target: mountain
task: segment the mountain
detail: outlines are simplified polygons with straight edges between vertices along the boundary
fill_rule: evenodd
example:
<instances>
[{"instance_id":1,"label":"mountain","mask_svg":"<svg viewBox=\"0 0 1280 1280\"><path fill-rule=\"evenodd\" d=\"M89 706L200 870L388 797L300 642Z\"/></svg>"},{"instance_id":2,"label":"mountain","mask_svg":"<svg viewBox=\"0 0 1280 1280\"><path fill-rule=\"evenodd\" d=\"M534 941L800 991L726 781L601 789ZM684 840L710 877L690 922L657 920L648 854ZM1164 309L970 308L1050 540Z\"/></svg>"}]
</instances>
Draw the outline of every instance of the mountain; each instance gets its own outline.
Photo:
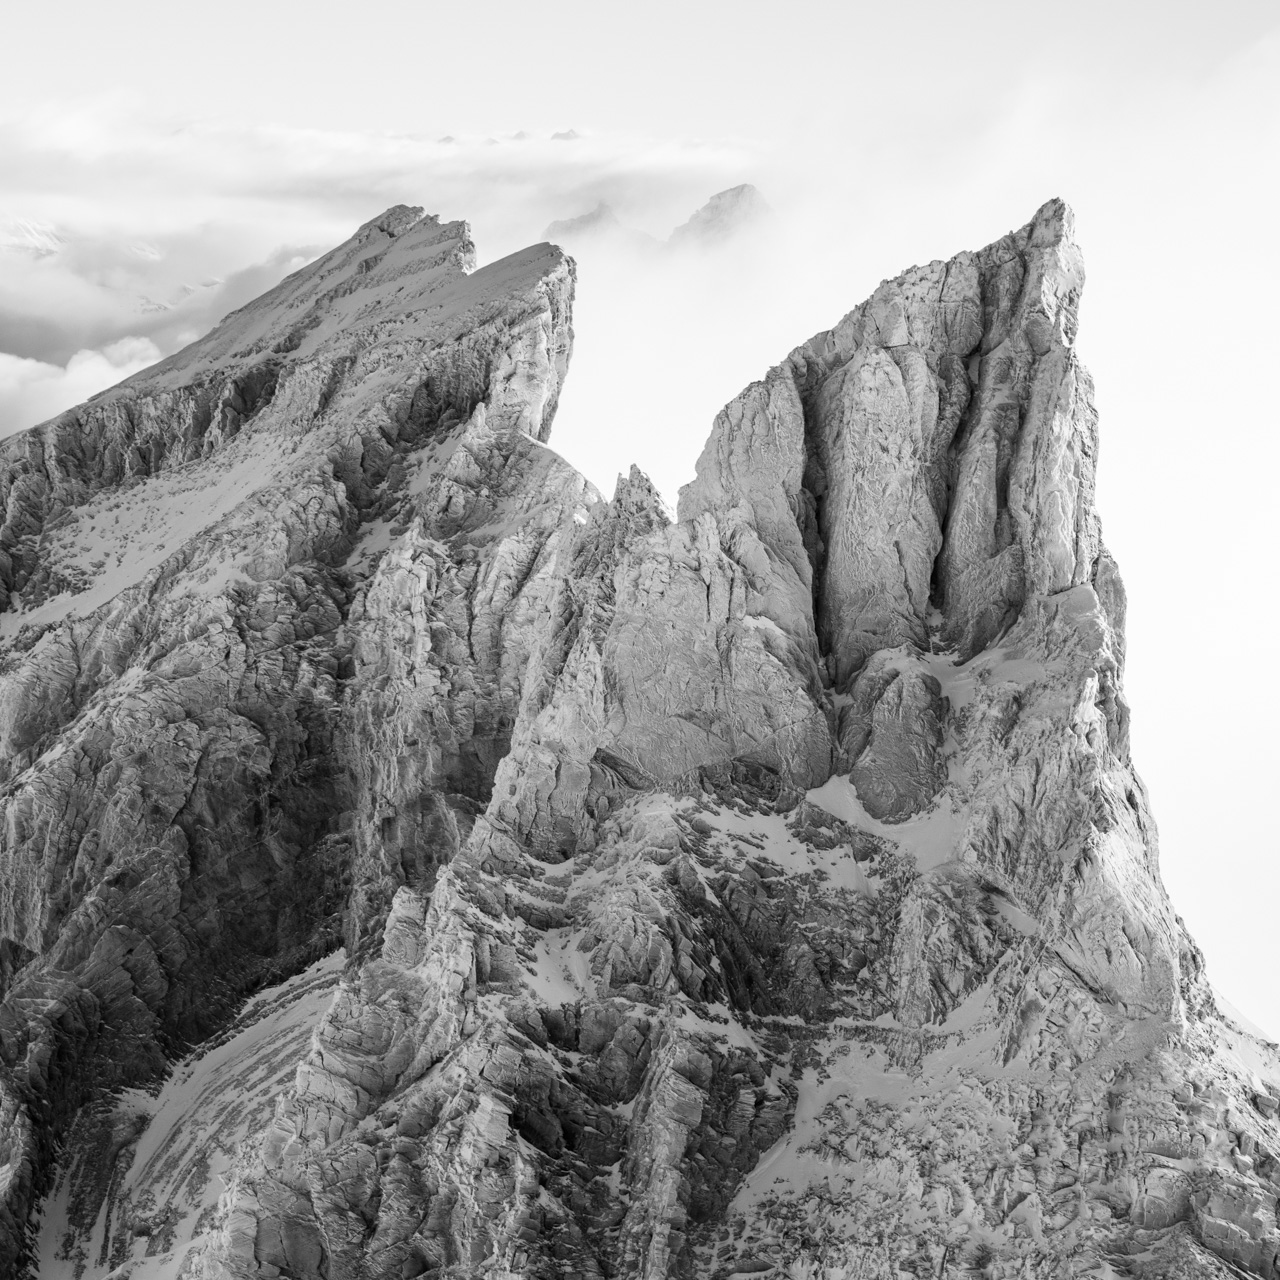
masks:
<instances>
[{"instance_id":1,"label":"mountain","mask_svg":"<svg viewBox=\"0 0 1280 1280\"><path fill-rule=\"evenodd\" d=\"M614 211L605 201L599 201L593 210L579 216L550 223L544 232L546 240L554 240L561 237L571 237L583 235L612 234L625 229Z\"/></svg>"},{"instance_id":2,"label":"mountain","mask_svg":"<svg viewBox=\"0 0 1280 1280\"><path fill-rule=\"evenodd\" d=\"M771 224L774 212L754 186L744 184L714 195L684 223L674 229L667 241L661 243L647 234L626 226L606 202L600 201L594 209L575 217L551 222L543 231L544 239L554 243L564 243L578 250L604 245L627 248L639 252L649 252L662 248L714 248L725 244L753 230Z\"/></svg>"},{"instance_id":3,"label":"mountain","mask_svg":"<svg viewBox=\"0 0 1280 1280\"><path fill-rule=\"evenodd\" d=\"M750 184L743 184L715 194L686 221L673 231L668 242L672 246L707 246L719 244L772 221L775 214L756 187Z\"/></svg>"},{"instance_id":4,"label":"mountain","mask_svg":"<svg viewBox=\"0 0 1280 1280\"><path fill-rule=\"evenodd\" d=\"M579 216L550 223L543 233L545 239L550 242L580 246L583 242L611 244L641 252L654 250L659 247L658 242L645 233L625 226L618 218L615 211L604 201L600 201L593 210Z\"/></svg>"},{"instance_id":5,"label":"mountain","mask_svg":"<svg viewBox=\"0 0 1280 1280\"><path fill-rule=\"evenodd\" d=\"M0 843L0 1254L13 1276L106 1278L617 1277L1273 1277L1280 1263L1280 1052L1217 1002L1159 880L1155 828L1129 755L1121 584L1092 504L1098 438L1091 383L1073 351L1083 270L1068 208L1056 201L986 249L909 270L751 385L719 415L674 521L635 469L607 502L545 444L571 348L572 263L546 244L477 270L466 227L394 208L176 356L0 448L2 637Z\"/></svg>"}]
</instances>

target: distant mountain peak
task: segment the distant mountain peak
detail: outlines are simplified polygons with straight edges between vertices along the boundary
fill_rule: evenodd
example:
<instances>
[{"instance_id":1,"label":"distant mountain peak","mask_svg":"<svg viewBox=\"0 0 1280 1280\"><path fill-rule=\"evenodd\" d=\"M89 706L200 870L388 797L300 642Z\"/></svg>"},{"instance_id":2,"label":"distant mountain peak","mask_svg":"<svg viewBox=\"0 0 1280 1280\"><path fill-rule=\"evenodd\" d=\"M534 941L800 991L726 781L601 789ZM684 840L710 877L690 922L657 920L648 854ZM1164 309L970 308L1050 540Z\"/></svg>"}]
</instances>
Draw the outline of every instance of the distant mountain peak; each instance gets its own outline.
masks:
<instances>
[{"instance_id":1,"label":"distant mountain peak","mask_svg":"<svg viewBox=\"0 0 1280 1280\"><path fill-rule=\"evenodd\" d=\"M591 210L575 217L554 221L545 228L542 238L553 243L564 243L580 247L587 244L608 245L636 252L647 253L657 249L660 245L652 236L624 224L610 205L602 200Z\"/></svg>"},{"instance_id":2,"label":"distant mountain peak","mask_svg":"<svg viewBox=\"0 0 1280 1280\"><path fill-rule=\"evenodd\" d=\"M0 1279L326 1278L919 1279L1275 1280L1280 1249L1280 1052L1214 999L1198 952L1160 884L1154 823L1131 759L1123 685L1125 596L1094 507L1098 414L1074 345L1084 270L1067 206L1051 200L1025 226L977 250L909 269L767 371L721 411L673 518L637 468L607 501L545 444L572 344L573 265L543 244L467 273L467 229L397 205L164 363L0 448ZM711 245L768 215L758 192L744 185L713 196L672 241ZM599 205L586 222L626 231Z\"/></svg>"},{"instance_id":3,"label":"distant mountain peak","mask_svg":"<svg viewBox=\"0 0 1280 1280\"><path fill-rule=\"evenodd\" d=\"M551 221L543 232L544 238L551 241L583 235L623 229L623 225L610 205L601 199L593 209L586 213L566 219Z\"/></svg>"},{"instance_id":4,"label":"distant mountain peak","mask_svg":"<svg viewBox=\"0 0 1280 1280\"><path fill-rule=\"evenodd\" d=\"M747 183L714 194L662 242L623 223L611 205L602 199L588 212L551 222L544 231L544 238L553 242L570 241L624 244L632 248L714 248L728 243L740 235L767 225L775 218L774 211L754 185Z\"/></svg>"},{"instance_id":5,"label":"distant mountain peak","mask_svg":"<svg viewBox=\"0 0 1280 1280\"><path fill-rule=\"evenodd\" d=\"M357 239L362 233L378 231L393 237L402 233L422 221L437 225L440 219L435 215L425 215L422 207L399 204L389 208L375 218L362 225L357 232Z\"/></svg>"},{"instance_id":6,"label":"distant mountain peak","mask_svg":"<svg viewBox=\"0 0 1280 1280\"><path fill-rule=\"evenodd\" d=\"M747 183L724 190L715 194L684 223L673 231L667 243L674 245L709 245L723 243L744 231L762 226L774 218L774 211L754 185Z\"/></svg>"}]
</instances>

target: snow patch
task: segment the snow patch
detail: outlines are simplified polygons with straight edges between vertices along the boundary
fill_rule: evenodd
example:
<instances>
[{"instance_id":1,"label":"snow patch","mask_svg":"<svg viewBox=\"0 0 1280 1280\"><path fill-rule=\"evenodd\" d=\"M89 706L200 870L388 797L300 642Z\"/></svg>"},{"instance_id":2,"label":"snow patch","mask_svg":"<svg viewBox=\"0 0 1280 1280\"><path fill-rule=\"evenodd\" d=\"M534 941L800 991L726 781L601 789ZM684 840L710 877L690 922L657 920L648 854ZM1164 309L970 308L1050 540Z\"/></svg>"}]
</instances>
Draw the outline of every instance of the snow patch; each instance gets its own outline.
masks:
<instances>
[{"instance_id":1,"label":"snow patch","mask_svg":"<svg viewBox=\"0 0 1280 1280\"><path fill-rule=\"evenodd\" d=\"M822 787L811 789L806 798L825 811L857 828L881 837L914 856L920 871L930 870L953 858L961 846L968 819L967 810L956 808L954 798L945 789L926 810L902 822L890 823L873 818L865 809L849 776L832 776Z\"/></svg>"},{"instance_id":2,"label":"snow patch","mask_svg":"<svg viewBox=\"0 0 1280 1280\"><path fill-rule=\"evenodd\" d=\"M149 477L144 484L102 491L45 531L40 546L40 562L56 566L63 589L27 607L20 595L0 618L0 638L12 638L23 626L44 626L73 617L86 617L144 579L205 530L271 483L286 453L283 443L263 434L253 436L246 431L220 455ZM186 590L209 598L245 577L243 568L232 559L214 559L194 573Z\"/></svg>"},{"instance_id":3,"label":"snow patch","mask_svg":"<svg viewBox=\"0 0 1280 1280\"><path fill-rule=\"evenodd\" d=\"M60 1280L73 1274L80 1280L100 1280L127 1275L130 1280L179 1280L189 1259L207 1244L218 1227L218 1201L235 1158L269 1125L278 1100L291 1085L313 1031L328 1006L344 964L345 954L338 951L278 986L259 993L246 1004L226 1037L178 1063L156 1095L129 1089L116 1095L112 1119L118 1126L133 1117L138 1134L127 1170L89 1233L72 1224L75 1183L74 1151L60 1163L53 1189L42 1207L37 1240L36 1280Z\"/></svg>"}]
</instances>

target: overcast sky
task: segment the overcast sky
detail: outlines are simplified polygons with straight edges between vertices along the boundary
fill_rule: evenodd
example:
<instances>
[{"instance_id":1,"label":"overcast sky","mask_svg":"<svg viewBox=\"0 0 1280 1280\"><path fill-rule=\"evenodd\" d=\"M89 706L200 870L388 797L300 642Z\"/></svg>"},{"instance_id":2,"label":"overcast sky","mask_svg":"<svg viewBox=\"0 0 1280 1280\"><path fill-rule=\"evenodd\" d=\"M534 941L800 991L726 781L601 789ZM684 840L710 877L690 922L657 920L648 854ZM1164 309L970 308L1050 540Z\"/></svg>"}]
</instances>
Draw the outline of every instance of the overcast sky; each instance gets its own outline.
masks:
<instances>
[{"instance_id":1,"label":"overcast sky","mask_svg":"<svg viewBox=\"0 0 1280 1280\"><path fill-rule=\"evenodd\" d=\"M1273 0L1202 3L744 3L342 4L225 0L216 7L73 3L13 8L4 21L10 58L0 90L0 432L31 425L177 347L387 206L403 202L472 222L482 262L541 238L544 225L608 201L625 224L662 238L717 189L752 181L778 213L773 228L718 253L664 257L639 269L625 255L582 251L576 354L552 442L604 489L633 460L675 501L719 405L906 265L981 246L1023 222L1051 195L1073 203L1089 271L1080 341L1102 412L1101 516L1129 588L1134 753L1160 822L1164 873L1177 907L1206 951L1215 984L1280 1039L1280 989L1272 981L1272 904L1280 901L1276 658L1275 477L1280 470L1278 274L1273 229L1280 184L1280 18Z\"/></svg>"}]
</instances>

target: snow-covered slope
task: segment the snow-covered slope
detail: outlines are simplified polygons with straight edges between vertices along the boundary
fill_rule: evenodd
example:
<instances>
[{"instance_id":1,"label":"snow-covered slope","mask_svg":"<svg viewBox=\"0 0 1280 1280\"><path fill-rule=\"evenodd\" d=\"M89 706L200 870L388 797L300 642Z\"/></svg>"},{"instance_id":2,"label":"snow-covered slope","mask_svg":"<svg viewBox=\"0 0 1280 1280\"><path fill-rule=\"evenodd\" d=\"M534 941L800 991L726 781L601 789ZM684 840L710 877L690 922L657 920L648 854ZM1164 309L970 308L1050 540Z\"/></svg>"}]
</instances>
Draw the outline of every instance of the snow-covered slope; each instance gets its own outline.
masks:
<instances>
[{"instance_id":1,"label":"snow-covered slope","mask_svg":"<svg viewBox=\"0 0 1280 1280\"><path fill-rule=\"evenodd\" d=\"M230 1185L236 1159L269 1123L279 1097L289 1088L317 1023L332 997L344 957L340 950L249 1000L226 1030L174 1065L168 1077L147 1089L125 1089L85 1110L68 1135L60 1156L57 1180L42 1207L36 1256L38 1276L75 1275L85 1280L127 1276L132 1280L178 1280L208 1243L218 1219L218 1201Z\"/></svg>"}]
</instances>

